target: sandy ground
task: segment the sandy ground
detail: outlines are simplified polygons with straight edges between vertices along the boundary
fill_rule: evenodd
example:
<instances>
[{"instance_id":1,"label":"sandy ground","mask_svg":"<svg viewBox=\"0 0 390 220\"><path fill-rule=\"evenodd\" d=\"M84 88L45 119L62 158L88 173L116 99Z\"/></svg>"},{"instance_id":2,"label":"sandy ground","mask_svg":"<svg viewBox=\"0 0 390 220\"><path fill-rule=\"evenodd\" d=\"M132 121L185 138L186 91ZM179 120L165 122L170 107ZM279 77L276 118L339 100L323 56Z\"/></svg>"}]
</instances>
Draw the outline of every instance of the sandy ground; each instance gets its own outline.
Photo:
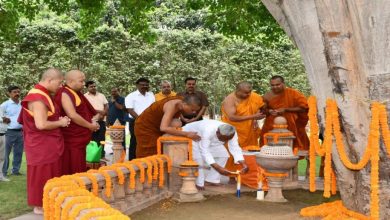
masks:
<instances>
[{"instance_id":1,"label":"sandy ground","mask_svg":"<svg viewBox=\"0 0 390 220\"><path fill-rule=\"evenodd\" d=\"M206 200L198 203L178 203L172 200L165 200L139 212L130 215L132 220L152 220L156 219L161 220L218 220L222 219L243 220L264 220L309 219L315 218L306 218L300 217L299 213L300 209L306 207L331 201L322 197L322 192L312 193L305 190L291 190L289 191L284 191L284 196L290 201L286 203L274 203L257 201L255 198L257 192L251 192L243 193L239 199L232 194L218 195L208 196ZM330 200L338 199L336 197Z\"/></svg>"}]
</instances>

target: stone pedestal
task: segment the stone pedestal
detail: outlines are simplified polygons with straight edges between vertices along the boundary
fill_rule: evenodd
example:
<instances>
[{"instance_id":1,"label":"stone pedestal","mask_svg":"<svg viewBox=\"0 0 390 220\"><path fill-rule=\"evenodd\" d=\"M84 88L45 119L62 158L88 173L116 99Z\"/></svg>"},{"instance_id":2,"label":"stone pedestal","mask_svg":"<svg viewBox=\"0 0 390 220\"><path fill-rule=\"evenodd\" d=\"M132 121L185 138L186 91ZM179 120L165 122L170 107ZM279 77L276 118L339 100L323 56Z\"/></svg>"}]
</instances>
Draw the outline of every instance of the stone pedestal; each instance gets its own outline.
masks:
<instances>
[{"instance_id":1,"label":"stone pedestal","mask_svg":"<svg viewBox=\"0 0 390 220\"><path fill-rule=\"evenodd\" d=\"M198 202L204 200L204 198L203 194L199 193L198 189L196 187L195 181L197 177L198 173L198 165L190 166L183 166L183 164L180 168L179 176L180 175L182 179L182 185L179 191L174 194L174 199L179 202Z\"/></svg>"},{"instance_id":2,"label":"stone pedestal","mask_svg":"<svg viewBox=\"0 0 390 220\"><path fill-rule=\"evenodd\" d=\"M285 177L274 177L268 176L267 179L270 186L273 186L271 187L270 187L268 192L264 200L264 201L273 202L285 202L289 201L285 199L282 193L282 189L283 183Z\"/></svg>"},{"instance_id":3,"label":"stone pedestal","mask_svg":"<svg viewBox=\"0 0 390 220\"><path fill-rule=\"evenodd\" d=\"M122 144L124 139L125 133L125 127L120 124L118 120L116 120L114 124L114 125L109 128L109 132L111 140L113 143L112 149L113 151L113 157L112 164L120 162L123 150L124 150Z\"/></svg>"},{"instance_id":4,"label":"stone pedestal","mask_svg":"<svg viewBox=\"0 0 390 220\"><path fill-rule=\"evenodd\" d=\"M169 175L169 191L174 192L172 193L178 192L182 185L182 180L181 176L179 176L180 169L180 165L186 161L188 157L188 143L184 141L162 141L163 154L167 155L171 160L172 162L172 171Z\"/></svg>"}]
</instances>

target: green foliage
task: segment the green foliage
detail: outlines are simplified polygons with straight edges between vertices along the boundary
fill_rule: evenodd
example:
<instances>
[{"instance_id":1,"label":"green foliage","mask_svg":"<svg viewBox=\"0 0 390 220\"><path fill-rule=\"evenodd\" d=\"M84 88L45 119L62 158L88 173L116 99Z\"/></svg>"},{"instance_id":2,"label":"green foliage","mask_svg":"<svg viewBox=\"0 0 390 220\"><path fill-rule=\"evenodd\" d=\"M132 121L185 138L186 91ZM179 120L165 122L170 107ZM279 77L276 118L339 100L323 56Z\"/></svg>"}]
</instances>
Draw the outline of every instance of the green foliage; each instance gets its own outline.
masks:
<instances>
[{"instance_id":1,"label":"green foliage","mask_svg":"<svg viewBox=\"0 0 390 220\"><path fill-rule=\"evenodd\" d=\"M309 89L299 53L285 35L280 35L272 41L262 32L250 42L240 38L228 38L218 32L218 27L207 26L208 18L212 13L203 7L198 10L188 10L185 2L177 0L161 1L158 6L148 11L145 15L151 27L150 35L155 37L153 43L141 36L132 34L130 30L132 25L126 26L126 20L130 22L129 18L122 15L121 8L122 0L104 2L103 17L100 21L100 25L87 35L81 37L79 30L83 28L77 3L59 5L65 10L72 11L69 15L57 15L58 13L50 11L46 5L33 21L22 19L17 29L18 40L14 42L0 41L0 88L3 92L7 86L11 84L21 85L24 93L37 82L40 74L48 67L56 67L66 71L73 69L79 69L87 73L87 78L95 80L98 84L99 90L108 96L111 87L119 87L124 95L135 89L134 81L141 76L151 79L151 90L156 93L159 89L159 82L164 79L170 80L175 90L181 92L184 88L184 79L188 76L192 76L198 79L198 87L208 95L212 104L217 110L224 97L233 90L236 83L243 80L247 80L253 83L255 90L262 94L268 90L268 82L271 75L278 74L285 76L288 84L308 94ZM147 9L153 7L146 3L138 6ZM127 0L127 8L136 3ZM0 99L5 99L5 94Z\"/></svg>"}]
</instances>

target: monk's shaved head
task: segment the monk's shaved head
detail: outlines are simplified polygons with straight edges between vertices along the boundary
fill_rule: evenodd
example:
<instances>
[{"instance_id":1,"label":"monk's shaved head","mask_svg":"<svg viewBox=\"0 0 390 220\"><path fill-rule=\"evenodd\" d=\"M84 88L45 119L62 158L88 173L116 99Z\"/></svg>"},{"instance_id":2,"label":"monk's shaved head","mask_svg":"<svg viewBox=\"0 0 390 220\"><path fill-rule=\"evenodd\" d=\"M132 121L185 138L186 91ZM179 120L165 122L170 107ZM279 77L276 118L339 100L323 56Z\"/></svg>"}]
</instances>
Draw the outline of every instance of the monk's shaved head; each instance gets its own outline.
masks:
<instances>
[{"instance_id":1,"label":"monk's shaved head","mask_svg":"<svg viewBox=\"0 0 390 220\"><path fill-rule=\"evenodd\" d=\"M239 82L236 86L236 91L243 90L252 90L252 84L246 81L241 81L243 82Z\"/></svg>"},{"instance_id":2,"label":"monk's shaved head","mask_svg":"<svg viewBox=\"0 0 390 220\"><path fill-rule=\"evenodd\" d=\"M72 89L76 91L80 91L84 88L85 84L85 75L82 71L78 70L71 70L65 74L65 79L67 87L68 86Z\"/></svg>"},{"instance_id":3,"label":"monk's shaved head","mask_svg":"<svg viewBox=\"0 0 390 220\"><path fill-rule=\"evenodd\" d=\"M235 94L237 98L241 99L245 99L249 97L252 91L252 84L246 81L241 81L243 82L239 82L236 86L236 89Z\"/></svg>"},{"instance_id":4,"label":"monk's shaved head","mask_svg":"<svg viewBox=\"0 0 390 220\"><path fill-rule=\"evenodd\" d=\"M59 70L55 68L50 68L48 69L44 72L43 73L40 80L41 82L52 79L61 78L63 77L63 73Z\"/></svg>"},{"instance_id":5,"label":"monk's shaved head","mask_svg":"<svg viewBox=\"0 0 390 220\"><path fill-rule=\"evenodd\" d=\"M86 75L81 71L79 70L71 70L65 74L65 79L66 81L70 80L74 80L81 76L82 76Z\"/></svg>"},{"instance_id":6,"label":"monk's shaved head","mask_svg":"<svg viewBox=\"0 0 390 220\"><path fill-rule=\"evenodd\" d=\"M56 92L61 85L62 84L63 76L62 72L59 70L55 68L50 68L48 69L42 73L41 78L39 84L47 89L49 92L54 93Z\"/></svg>"}]
</instances>

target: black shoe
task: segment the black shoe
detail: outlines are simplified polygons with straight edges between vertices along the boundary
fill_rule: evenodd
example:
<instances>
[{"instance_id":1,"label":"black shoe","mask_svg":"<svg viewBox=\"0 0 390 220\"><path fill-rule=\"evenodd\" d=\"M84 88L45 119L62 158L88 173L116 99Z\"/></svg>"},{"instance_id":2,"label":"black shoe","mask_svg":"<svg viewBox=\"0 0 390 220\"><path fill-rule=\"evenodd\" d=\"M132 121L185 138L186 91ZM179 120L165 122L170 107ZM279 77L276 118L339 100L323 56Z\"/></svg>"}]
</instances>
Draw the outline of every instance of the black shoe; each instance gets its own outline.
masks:
<instances>
[{"instance_id":1,"label":"black shoe","mask_svg":"<svg viewBox=\"0 0 390 220\"><path fill-rule=\"evenodd\" d=\"M12 173L11 175L20 176L25 175L19 172L16 173Z\"/></svg>"}]
</instances>

